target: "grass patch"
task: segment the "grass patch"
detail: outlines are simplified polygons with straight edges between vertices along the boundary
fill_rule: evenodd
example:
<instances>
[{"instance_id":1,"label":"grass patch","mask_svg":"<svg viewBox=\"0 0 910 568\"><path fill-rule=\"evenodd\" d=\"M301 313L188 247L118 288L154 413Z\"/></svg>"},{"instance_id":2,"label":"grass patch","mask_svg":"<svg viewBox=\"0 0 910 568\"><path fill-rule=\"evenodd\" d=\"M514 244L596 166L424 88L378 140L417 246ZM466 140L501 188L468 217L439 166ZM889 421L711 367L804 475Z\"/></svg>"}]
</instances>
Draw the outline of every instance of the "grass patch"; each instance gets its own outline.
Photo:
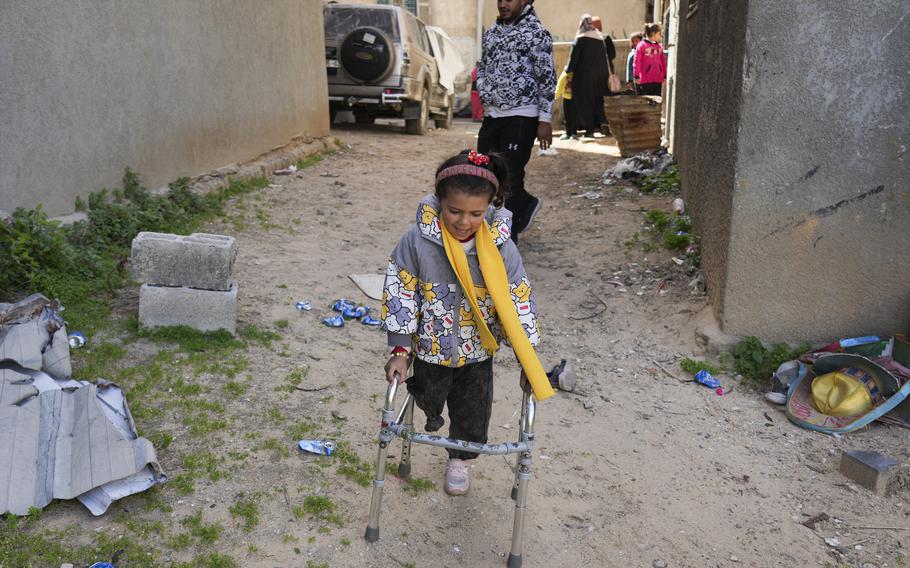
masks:
<instances>
[{"instance_id":1,"label":"grass patch","mask_svg":"<svg viewBox=\"0 0 910 568\"><path fill-rule=\"evenodd\" d=\"M678 195L680 191L680 184L679 169L677 164L672 164L662 173L641 177L636 183L642 193L658 195Z\"/></svg>"},{"instance_id":2,"label":"grass patch","mask_svg":"<svg viewBox=\"0 0 910 568\"><path fill-rule=\"evenodd\" d=\"M269 438L256 446L254 450L258 451L263 450L272 450L278 457L285 458L290 457L290 450L286 444L274 438Z\"/></svg>"},{"instance_id":3,"label":"grass patch","mask_svg":"<svg viewBox=\"0 0 910 568\"><path fill-rule=\"evenodd\" d=\"M689 358L685 358L680 361L680 366L682 370L693 375L702 370L706 370L711 375L716 376L725 372L724 368L710 363L706 361L698 360L694 360Z\"/></svg>"},{"instance_id":4,"label":"grass patch","mask_svg":"<svg viewBox=\"0 0 910 568\"><path fill-rule=\"evenodd\" d=\"M236 568L238 565L232 557L215 552L208 553L196 556L191 562L185 563L179 563L172 565L176 568Z\"/></svg>"},{"instance_id":5,"label":"grass patch","mask_svg":"<svg viewBox=\"0 0 910 568\"><path fill-rule=\"evenodd\" d=\"M242 522L242 527L245 531L250 532L260 523L259 512L257 501L258 495L254 494L250 495L240 492L236 498L234 503L229 507L229 512L232 517Z\"/></svg>"},{"instance_id":6,"label":"grass patch","mask_svg":"<svg viewBox=\"0 0 910 568\"><path fill-rule=\"evenodd\" d=\"M232 380L222 385L222 390L229 398L239 398L247 392L248 388L248 384Z\"/></svg>"},{"instance_id":7,"label":"grass patch","mask_svg":"<svg viewBox=\"0 0 910 568\"><path fill-rule=\"evenodd\" d=\"M303 512L312 518L321 522L339 527L343 527L345 522L343 517L337 512L335 503L329 497L318 495L310 495L305 498L303 506Z\"/></svg>"},{"instance_id":8,"label":"grass patch","mask_svg":"<svg viewBox=\"0 0 910 568\"><path fill-rule=\"evenodd\" d=\"M272 331L262 330L251 324L244 327L240 330L240 335L248 341L262 345L270 348L273 341L281 339L281 335Z\"/></svg>"},{"instance_id":9,"label":"grass patch","mask_svg":"<svg viewBox=\"0 0 910 568\"><path fill-rule=\"evenodd\" d=\"M141 328L137 330L137 335L157 343L164 343L176 347L179 351L189 353L201 353L224 352L244 347L244 343L238 340L226 330L210 331L201 331L185 326L169 326L171 327Z\"/></svg>"},{"instance_id":10,"label":"grass patch","mask_svg":"<svg viewBox=\"0 0 910 568\"><path fill-rule=\"evenodd\" d=\"M227 473L219 467L224 460L217 457L209 451L197 451L186 455L183 459L182 464L185 469L195 474L205 474L213 483L227 477Z\"/></svg>"},{"instance_id":11,"label":"grass patch","mask_svg":"<svg viewBox=\"0 0 910 568\"><path fill-rule=\"evenodd\" d=\"M373 470L372 466L361 461L358 455L351 450L349 443L345 441L337 442L334 456L336 463L340 463L337 469L337 473L345 477L363 487L367 487L372 483Z\"/></svg>"},{"instance_id":12,"label":"grass patch","mask_svg":"<svg viewBox=\"0 0 910 568\"><path fill-rule=\"evenodd\" d=\"M324 155L321 153L313 153L302 158L297 161L296 165L298 170L300 170L312 167L320 163L324 159Z\"/></svg>"},{"instance_id":13,"label":"grass patch","mask_svg":"<svg viewBox=\"0 0 910 568\"><path fill-rule=\"evenodd\" d=\"M68 328L81 330L90 339L97 330L104 328L110 313L109 292L126 284L127 276L123 271L133 238L141 231L187 234L195 230L205 221L224 214L224 206L231 199L267 186L267 178L240 181L232 180L228 187L202 195L192 192L189 178L182 178L170 184L166 195L153 195L142 184L138 174L126 169L120 188L95 192L86 200L76 199L75 209L86 213L87 220L64 226L50 219L40 206L30 210L17 209L8 223L0 223L0 299L12 299L33 292L39 292L50 298L59 298L67 309Z\"/></svg>"},{"instance_id":14,"label":"grass patch","mask_svg":"<svg viewBox=\"0 0 910 568\"><path fill-rule=\"evenodd\" d=\"M181 524L189 530L189 534L197 539L200 544L211 545L218 541L221 535L223 528L220 523L204 523L202 517L202 511L198 511L193 515L185 518L181 520Z\"/></svg>"},{"instance_id":15,"label":"grass patch","mask_svg":"<svg viewBox=\"0 0 910 568\"><path fill-rule=\"evenodd\" d=\"M412 496L416 496L422 493L435 489L436 485L432 480L425 478L409 477L406 481L404 488L405 492Z\"/></svg>"}]
</instances>

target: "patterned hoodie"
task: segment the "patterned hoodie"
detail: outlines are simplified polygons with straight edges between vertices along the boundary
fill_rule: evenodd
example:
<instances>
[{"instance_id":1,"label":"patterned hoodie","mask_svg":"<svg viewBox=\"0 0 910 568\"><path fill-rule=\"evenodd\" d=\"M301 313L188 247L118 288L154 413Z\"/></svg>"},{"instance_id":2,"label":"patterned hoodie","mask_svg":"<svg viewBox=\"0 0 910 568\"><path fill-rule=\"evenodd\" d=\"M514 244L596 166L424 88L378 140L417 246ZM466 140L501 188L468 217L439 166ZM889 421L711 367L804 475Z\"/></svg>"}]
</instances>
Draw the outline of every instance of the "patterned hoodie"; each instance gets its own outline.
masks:
<instances>
[{"instance_id":1,"label":"patterned hoodie","mask_svg":"<svg viewBox=\"0 0 910 568\"><path fill-rule=\"evenodd\" d=\"M413 347L417 358L429 363L456 367L489 359L493 355L485 350L472 317L470 304L466 299L448 260L442 240L438 199L431 195L422 200L417 211L417 223L409 229L392 252L385 279L381 314L382 326L387 332L389 346ZM517 309L519 318L533 346L538 344L540 335L533 295L517 247L511 239L511 213L504 208L495 208L491 205L485 215L495 242L500 251L507 271L512 300ZM502 336L493 302L485 287L475 249L466 254L475 288L482 298L478 302L483 318L498 341Z\"/></svg>"},{"instance_id":2,"label":"patterned hoodie","mask_svg":"<svg viewBox=\"0 0 910 568\"><path fill-rule=\"evenodd\" d=\"M556 82L551 34L544 28L532 7L528 5L523 13L514 22L506 23L499 21L484 33L482 56L478 67L477 84L480 97L488 112L494 118L501 116L538 116L541 122L550 122Z\"/></svg>"}]
</instances>

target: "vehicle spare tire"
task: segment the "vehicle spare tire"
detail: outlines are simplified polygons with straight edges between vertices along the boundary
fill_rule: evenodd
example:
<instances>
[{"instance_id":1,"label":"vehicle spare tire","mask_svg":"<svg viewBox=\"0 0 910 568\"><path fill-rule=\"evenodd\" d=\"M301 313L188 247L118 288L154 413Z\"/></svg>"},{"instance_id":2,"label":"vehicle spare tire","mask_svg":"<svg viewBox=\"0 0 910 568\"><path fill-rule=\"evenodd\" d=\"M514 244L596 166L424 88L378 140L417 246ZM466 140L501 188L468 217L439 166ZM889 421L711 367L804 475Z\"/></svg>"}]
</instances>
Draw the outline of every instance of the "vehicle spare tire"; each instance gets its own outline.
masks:
<instances>
[{"instance_id":1,"label":"vehicle spare tire","mask_svg":"<svg viewBox=\"0 0 910 568\"><path fill-rule=\"evenodd\" d=\"M354 30L345 36L342 42L339 55L340 65L346 74L353 79L365 83L374 83L382 80L391 73L395 60L395 55L393 45L386 34L376 28L362 27Z\"/></svg>"}]
</instances>

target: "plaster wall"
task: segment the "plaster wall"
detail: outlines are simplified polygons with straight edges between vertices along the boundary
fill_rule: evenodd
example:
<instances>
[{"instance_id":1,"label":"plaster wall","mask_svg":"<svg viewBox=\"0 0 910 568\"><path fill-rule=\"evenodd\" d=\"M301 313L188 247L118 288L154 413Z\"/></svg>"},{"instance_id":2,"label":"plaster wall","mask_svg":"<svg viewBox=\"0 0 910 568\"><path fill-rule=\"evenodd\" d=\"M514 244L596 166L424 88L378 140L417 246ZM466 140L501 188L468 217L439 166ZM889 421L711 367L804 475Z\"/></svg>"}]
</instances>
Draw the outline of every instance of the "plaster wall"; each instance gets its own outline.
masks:
<instances>
[{"instance_id":1,"label":"plaster wall","mask_svg":"<svg viewBox=\"0 0 910 568\"><path fill-rule=\"evenodd\" d=\"M724 192L733 192L721 324L727 332L786 340L823 339L871 333L885 335L910 330L910 192L907 149L910 139L910 62L902 54L910 52L910 10L905 0L871 0L861 3L833 3L825 1L750 0L746 33L738 42L746 47L739 62L743 74L739 125L735 133L735 180Z\"/></svg>"},{"instance_id":2,"label":"plaster wall","mask_svg":"<svg viewBox=\"0 0 910 568\"><path fill-rule=\"evenodd\" d=\"M744 42L735 40L746 35L747 0L737 0L733 2L713 2L703 5L689 20L682 16L679 23L675 108L676 156L680 167L683 195L697 232L701 237L701 264L715 314L720 318L724 311L733 200L733 186L735 178L737 136L742 85L742 60L745 49ZM680 14L686 14L689 1L683 0ZM723 43L717 38L728 38Z\"/></svg>"},{"instance_id":3,"label":"plaster wall","mask_svg":"<svg viewBox=\"0 0 910 568\"><path fill-rule=\"evenodd\" d=\"M139 171L145 184L155 188L184 175L192 176L227 164L251 159L298 136L324 137L329 132L325 75L321 2L290 0L251 2L240 0L65 2L35 0L25 3L0 2L0 104L0 209L29 208L41 204L50 215L72 212L75 198L104 187L118 186L125 167Z\"/></svg>"}]
</instances>

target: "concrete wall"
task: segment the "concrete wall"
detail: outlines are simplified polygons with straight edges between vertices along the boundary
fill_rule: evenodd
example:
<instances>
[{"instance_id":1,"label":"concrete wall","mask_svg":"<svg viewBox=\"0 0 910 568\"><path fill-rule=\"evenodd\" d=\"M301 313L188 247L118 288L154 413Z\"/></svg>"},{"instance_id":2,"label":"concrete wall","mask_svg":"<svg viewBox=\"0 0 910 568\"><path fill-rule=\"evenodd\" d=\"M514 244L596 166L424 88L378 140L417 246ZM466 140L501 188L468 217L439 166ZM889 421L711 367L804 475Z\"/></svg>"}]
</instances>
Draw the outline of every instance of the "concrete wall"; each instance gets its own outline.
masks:
<instances>
[{"instance_id":1,"label":"concrete wall","mask_svg":"<svg viewBox=\"0 0 910 568\"><path fill-rule=\"evenodd\" d=\"M600 0L541 0L534 3L534 8L543 23L554 37L554 41L572 41L575 37L581 16L586 13L601 17L603 24L603 32L614 38L628 38L632 33L642 30L646 22L651 21L646 9L648 3L644 0L611 0L607 2ZM491 25L498 15L495 0L485 0L485 13L484 18L485 26Z\"/></svg>"},{"instance_id":2,"label":"concrete wall","mask_svg":"<svg viewBox=\"0 0 910 568\"><path fill-rule=\"evenodd\" d=\"M118 186L125 166L138 171L146 185L155 188L183 175L195 175L226 164L251 159L299 135L320 137L328 134L327 89L324 68L322 3L290 0L253 3L240 0L155 0L60 2L36 0L24 3L0 2L0 141L0 210L43 205L51 215L72 212L75 197L106 187Z\"/></svg>"},{"instance_id":3,"label":"concrete wall","mask_svg":"<svg viewBox=\"0 0 910 568\"><path fill-rule=\"evenodd\" d=\"M886 334L910 330L910 230L910 187L906 153L910 132L910 63L898 55L910 49L910 18L903 0L871 0L860 5L814 1L754 0L735 3L702 3L694 17L685 19L687 1L682 6L677 96L676 148L683 174L683 190L704 244L702 256L712 302L725 332L757 335L767 340L817 340L868 333Z\"/></svg>"}]
</instances>

